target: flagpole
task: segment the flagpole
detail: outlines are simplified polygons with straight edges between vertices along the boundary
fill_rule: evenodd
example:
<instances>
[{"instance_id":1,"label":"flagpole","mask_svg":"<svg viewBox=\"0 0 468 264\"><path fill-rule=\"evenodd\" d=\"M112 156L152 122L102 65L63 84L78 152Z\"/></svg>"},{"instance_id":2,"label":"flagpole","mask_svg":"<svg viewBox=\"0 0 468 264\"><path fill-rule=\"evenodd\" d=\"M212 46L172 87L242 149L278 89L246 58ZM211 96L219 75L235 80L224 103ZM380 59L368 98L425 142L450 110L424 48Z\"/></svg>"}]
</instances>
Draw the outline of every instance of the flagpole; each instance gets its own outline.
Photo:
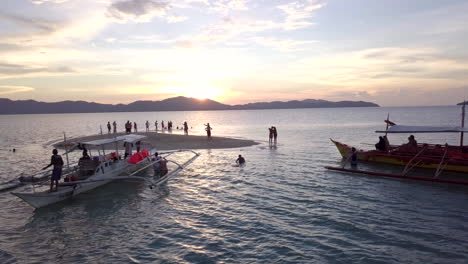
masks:
<instances>
[{"instance_id":1,"label":"flagpole","mask_svg":"<svg viewBox=\"0 0 468 264\"><path fill-rule=\"evenodd\" d=\"M389 125L388 120L389 122L389 112L387 115L386 130L385 136L387 136L387 132Z\"/></svg>"},{"instance_id":2,"label":"flagpole","mask_svg":"<svg viewBox=\"0 0 468 264\"><path fill-rule=\"evenodd\" d=\"M465 109L466 101L463 102L462 111L462 115L461 126L462 130L464 128L465 116ZM460 147L463 147L464 136L464 132L461 132L460 135Z\"/></svg>"}]
</instances>

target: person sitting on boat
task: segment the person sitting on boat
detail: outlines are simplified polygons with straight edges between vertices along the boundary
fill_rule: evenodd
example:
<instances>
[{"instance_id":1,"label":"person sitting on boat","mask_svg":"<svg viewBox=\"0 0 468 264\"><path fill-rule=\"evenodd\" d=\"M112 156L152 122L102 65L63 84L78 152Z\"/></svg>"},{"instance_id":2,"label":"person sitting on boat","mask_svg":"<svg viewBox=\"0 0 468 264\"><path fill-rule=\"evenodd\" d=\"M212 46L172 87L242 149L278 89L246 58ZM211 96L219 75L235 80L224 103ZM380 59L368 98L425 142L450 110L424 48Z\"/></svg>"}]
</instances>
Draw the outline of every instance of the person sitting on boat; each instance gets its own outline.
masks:
<instances>
[{"instance_id":1,"label":"person sitting on boat","mask_svg":"<svg viewBox=\"0 0 468 264\"><path fill-rule=\"evenodd\" d=\"M55 184L55 191L59 190L58 189L58 181L60 180L62 172L62 168L64 163L62 158L58 153L57 149L53 149L53 155L51 156L51 160L50 164L43 168L42 170L44 170L51 166L53 166L52 174L51 178L50 187L50 192L54 191L53 190L54 182Z\"/></svg>"},{"instance_id":2,"label":"person sitting on boat","mask_svg":"<svg viewBox=\"0 0 468 264\"><path fill-rule=\"evenodd\" d=\"M153 163L154 175L156 177L160 177L161 173L161 169L160 163L161 159L159 155L158 157L158 153L157 151L154 155L154 158L152 159Z\"/></svg>"},{"instance_id":3,"label":"person sitting on boat","mask_svg":"<svg viewBox=\"0 0 468 264\"><path fill-rule=\"evenodd\" d=\"M244 157L243 157L240 155L239 155L237 160L236 161L237 165L238 163L239 165L240 166L245 164L245 160Z\"/></svg>"},{"instance_id":4,"label":"person sitting on boat","mask_svg":"<svg viewBox=\"0 0 468 264\"><path fill-rule=\"evenodd\" d=\"M79 161L86 160L90 160L91 158L89 156L87 149L85 149L87 148L83 149L82 156L79 160Z\"/></svg>"},{"instance_id":5,"label":"person sitting on boat","mask_svg":"<svg viewBox=\"0 0 468 264\"><path fill-rule=\"evenodd\" d=\"M382 151L386 151L386 143L383 137L381 136L379 136L379 142L375 144L376 150Z\"/></svg>"},{"instance_id":6,"label":"person sitting on boat","mask_svg":"<svg viewBox=\"0 0 468 264\"><path fill-rule=\"evenodd\" d=\"M85 178L93 174L97 164L96 163L95 161L91 160L90 155L89 157L87 149L84 149L83 152L82 156L79 160L78 162L79 172L79 177L81 178Z\"/></svg>"},{"instance_id":7,"label":"person sitting on boat","mask_svg":"<svg viewBox=\"0 0 468 264\"><path fill-rule=\"evenodd\" d=\"M408 138L408 144L409 146L417 148L417 141L415 139L414 135L410 135Z\"/></svg>"},{"instance_id":8,"label":"person sitting on boat","mask_svg":"<svg viewBox=\"0 0 468 264\"><path fill-rule=\"evenodd\" d=\"M132 150L133 144L128 142L124 142L125 152L124 159L128 158L127 157L132 155Z\"/></svg>"}]
</instances>

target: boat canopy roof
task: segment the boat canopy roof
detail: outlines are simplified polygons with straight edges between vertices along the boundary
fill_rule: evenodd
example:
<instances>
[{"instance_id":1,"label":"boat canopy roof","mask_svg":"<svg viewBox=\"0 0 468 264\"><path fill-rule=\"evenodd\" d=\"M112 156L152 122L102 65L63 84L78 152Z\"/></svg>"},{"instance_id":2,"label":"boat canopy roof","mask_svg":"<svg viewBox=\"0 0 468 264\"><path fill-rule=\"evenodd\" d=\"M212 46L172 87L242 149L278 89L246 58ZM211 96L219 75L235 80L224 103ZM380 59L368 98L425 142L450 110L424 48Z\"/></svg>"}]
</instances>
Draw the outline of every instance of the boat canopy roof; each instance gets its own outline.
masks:
<instances>
[{"instance_id":1,"label":"boat canopy roof","mask_svg":"<svg viewBox=\"0 0 468 264\"><path fill-rule=\"evenodd\" d=\"M465 128L461 127L452 127L446 126L448 127L426 126L417 126L397 125L392 125L394 126L390 126L387 130L379 130L375 132L378 133L453 133L468 132L468 128L466 126Z\"/></svg>"},{"instance_id":2,"label":"boat canopy roof","mask_svg":"<svg viewBox=\"0 0 468 264\"><path fill-rule=\"evenodd\" d=\"M147 136L142 135L130 134L129 135L117 136L119 137L101 139L85 142L81 143L89 146L99 146L114 143L124 141L122 142L134 143L141 140Z\"/></svg>"}]
</instances>

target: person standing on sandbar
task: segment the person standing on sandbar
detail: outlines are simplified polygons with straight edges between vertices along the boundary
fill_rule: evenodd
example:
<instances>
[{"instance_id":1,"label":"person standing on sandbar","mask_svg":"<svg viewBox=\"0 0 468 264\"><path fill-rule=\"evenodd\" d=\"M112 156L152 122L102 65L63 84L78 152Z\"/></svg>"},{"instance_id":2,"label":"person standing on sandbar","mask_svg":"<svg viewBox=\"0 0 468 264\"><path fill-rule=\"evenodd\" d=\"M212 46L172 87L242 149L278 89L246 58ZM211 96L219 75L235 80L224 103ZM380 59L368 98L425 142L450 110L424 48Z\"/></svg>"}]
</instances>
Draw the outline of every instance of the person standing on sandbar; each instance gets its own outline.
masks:
<instances>
[{"instance_id":1,"label":"person standing on sandbar","mask_svg":"<svg viewBox=\"0 0 468 264\"><path fill-rule=\"evenodd\" d=\"M275 126L272 127L273 131L272 130L273 133L273 137L275 145L277 142L277 138L278 134L277 130Z\"/></svg>"},{"instance_id":2,"label":"person standing on sandbar","mask_svg":"<svg viewBox=\"0 0 468 264\"><path fill-rule=\"evenodd\" d=\"M184 134L187 135L188 135L188 125L186 121L183 123L184 129Z\"/></svg>"},{"instance_id":3,"label":"person standing on sandbar","mask_svg":"<svg viewBox=\"0 0 468 264\"><path fill-rule=\"evenodd\" d=\"M273 126L269 128L268 127L269 133L269 143L272 144L273 140Z\"/></svg>"},{"instance_id":4,"label":"person standing on sandbar","mask_svg":"<svg viewBox=\"0 0 468 264\"><path fill-rule=\"evenodd\" d=\"M208 123L204 126L206 126L205 131L206 129L208 139L210 140L211 138L211 131L212 129L209 123Z\"/></svg>"}]
</instances>

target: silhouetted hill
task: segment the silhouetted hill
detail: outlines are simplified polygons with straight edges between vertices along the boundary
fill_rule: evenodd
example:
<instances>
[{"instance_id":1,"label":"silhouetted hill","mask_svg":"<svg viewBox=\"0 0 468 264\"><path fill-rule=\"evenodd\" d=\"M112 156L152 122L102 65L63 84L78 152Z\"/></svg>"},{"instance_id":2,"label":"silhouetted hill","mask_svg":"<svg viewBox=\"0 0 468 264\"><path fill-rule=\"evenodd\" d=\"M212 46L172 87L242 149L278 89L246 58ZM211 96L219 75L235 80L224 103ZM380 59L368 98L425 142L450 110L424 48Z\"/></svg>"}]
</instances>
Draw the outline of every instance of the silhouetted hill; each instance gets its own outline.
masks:
<instances>
[{"instance_id":1,"label":"silhouetted hill","mask_svg":"<svg viewBox=\"0 0 468 264\"><path fill-rule=\"evenodd\" d=\"M243 105L236 105L231 108L233 109L285 109L308 108L323 108L346 107L379 107L379 105L370 102L356 101L345 101L333 102L324 100L306 99L307 100L297 101L298 100L288 101L284 102L280 101L267 102L251 103Z\"/></svg>"},{"instance_id":2,"label":"silhouetted hill","mask_svg":"<svg viewBox=\"0 0 468 264\"><path fill-rule=\"evenodd\" d=\"M108 112L134 112L157 111L188 111L211 110L237 110L260 109L281 109L304 108L344 107L378 107L378 105L370 102L354 101L347 101L333 102L322 100L309 99L301 101L290 101L284 102L278 101L253 103L242 105L235 105L233 106L220 103L209 99L201 100L190 98L180 96L180 97L169 98L161 101L138 101L128 104L119 104L115 105L81 101L70 101L54 102L50 103L31 100L21 100L15 101L8 99L0 98L0 114L34 114L57 113L85 113Z\"/></svg>"}]
</instances>

